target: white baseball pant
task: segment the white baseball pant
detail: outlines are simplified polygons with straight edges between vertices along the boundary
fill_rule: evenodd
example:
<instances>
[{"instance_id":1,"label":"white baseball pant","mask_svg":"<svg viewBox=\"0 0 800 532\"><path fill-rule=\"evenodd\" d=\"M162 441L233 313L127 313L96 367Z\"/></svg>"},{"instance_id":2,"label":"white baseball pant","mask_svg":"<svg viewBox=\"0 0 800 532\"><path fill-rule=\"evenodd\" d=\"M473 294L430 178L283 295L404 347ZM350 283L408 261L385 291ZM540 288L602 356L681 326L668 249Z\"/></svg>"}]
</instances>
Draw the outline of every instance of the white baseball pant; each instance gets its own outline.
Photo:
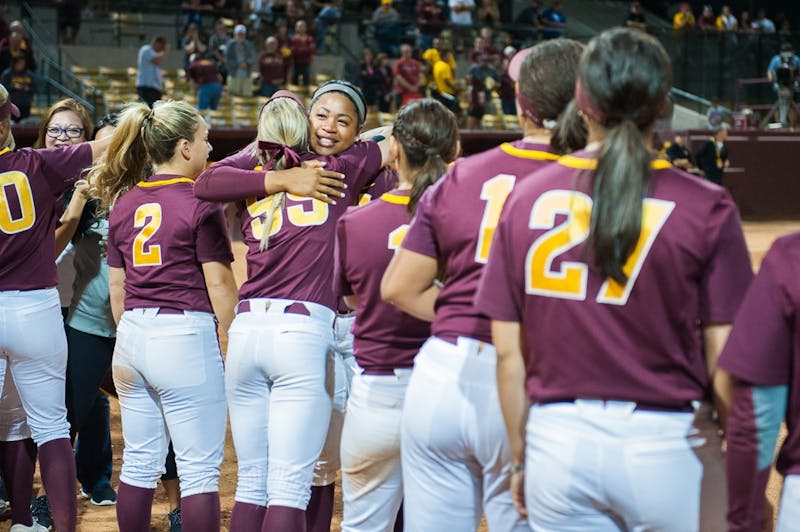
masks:
<instances>
[{"instance_id":1,"label":"white baseball pant","mask_svg":"<svg viewBox=\"0 0 800 532\"><path fill-rule=\"evenodd\" d=\"M157 308L127 310L120 321L112 364L113 378L120 402L124 450L120 480L130 485L143 488L155 488L164 468L170 437L174 448L182 497L218 491L218 481L223 457L226 427L226 409L222 358L217 337L217 326L212 313L187 311L182 314L159 314Z\"/></svg>"},{"instance_id":2,"label":"white baseball pant","mask_svg":"<svg viewBox=\"0 0 800 532\"><path fill-rule=\"evenodd\" d=\"M312 485L317 486L326 486L335 482L336 476L341 467L340 454L340 444L345 411L353 377L357 366L353 353L353 339L352 328L355 318L354 314L348 315L337 315L334 322L334 341L328 368L332 362L333 369L328 373L326 387L333 392L332 410L325 442L321 453L315 464Z\"/></svg>"},{"instance_id":3,"label":"white baseball pant","mask_svg":"<svg viewBox=\"0 0 800 532\"><path fill-rule=\"evenodd\" d=\"M784 478L780 506L777 523L776 532L798 532L800 529L800 476L796 475L789 475Z\"/></svg>"},{"instance_id":4,"label":"white baseball pant","mask_svg":"<svg viewBox=\"0 0 800 532\"><path fill-rule=\"evenodd\" d=\"M27 424L25 412L21 400L10 372L7 366L7 360L4 358L0 358L0 370L3 374L2 393L0 397L0 441L6 442L23 440L31 437L30 429Z\"/></svg>"},{"instance_id":5,"label":"white baseball pant","mask_svg":"<svg viewBox=\"0 0 800 532\"><path fill-rule=\"evenodd\" d=\"M64 394L67 356L67 346L58 293L55 288L37 290L0 292L0 356L8 361L8 368L15 383L23 406L32 437L38 446L56 439L69 438L69 424L67 420Z\"/></svg>"},{"instance_id":6,"label":"white baseball pant","mask_svg":"<svg viewBox=\"0 0 800 532\"><path fill-rule=\"evenodd\" d=\"M464 531L477 529L483 512L491 532L523 531L529 529L512 506L509 488L510 452L496 386L496 353L492 345L465 337L459 337L456 345L433 336L426 341L416 358L403 409L401 446L404 493L404 527L417 532L452 530Z\"/></svg>"},{"instance_id":7,"label":"white baseball pant","mask_svg":"<svg viewBox=\"0 0 800 532\"><path fill-rule=\"evenodd\" d=\"M249 299L250 312L238 313L230 327L226 367L226 385L231 421L231 428L238 461L238 480L235 501L258 505L274 505L305 509L309 500L314 465L322 450L331 414L331 397L326 387L326 374L333 338L334 312L318 303L301 302L311 315L285 313L286 308L298 302L278 299Z\"/></svg>"},{"instance_id":8,"label":"white baseball pant","mask_svg":"<svg viewBox=\"0 0 800 532\"><path fill-rule=\"evenodd\" d=\"M636 410L636 403L598 400L578 400L573 403L534 405L530 408L526 431L525 494L530 526L535 531L601 531L638 530L723 532L726 528L726 485L720 439L708 405L702 405L693 413Z\"/></svg>"},{"instance_id":9,"label":"white baseball pant","mask_svg":"<svg viewBox=\"0 0 800 532\"><path fill-rule=\"evenodd\" d=\"M403 498L400 444L402 410L406 391L411 374L411 369L396 369L394 375L355 375L345 417L341 446L342 464L343 515L342 532L384 532L393 530L396 517Z\"/></svg>"}]
</instances>

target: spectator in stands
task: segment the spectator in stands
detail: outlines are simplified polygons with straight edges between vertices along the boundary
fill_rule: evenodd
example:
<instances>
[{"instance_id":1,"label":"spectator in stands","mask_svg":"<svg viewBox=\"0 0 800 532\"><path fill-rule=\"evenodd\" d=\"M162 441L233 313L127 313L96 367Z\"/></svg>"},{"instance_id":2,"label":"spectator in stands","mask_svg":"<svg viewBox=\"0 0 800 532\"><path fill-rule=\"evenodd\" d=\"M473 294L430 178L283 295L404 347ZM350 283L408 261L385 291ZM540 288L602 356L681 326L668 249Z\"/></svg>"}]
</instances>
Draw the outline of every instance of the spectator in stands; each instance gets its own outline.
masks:
<instances>
[{"instance_id":1,"label":"spectator in stands","mask_svg":"<svg viewBox=\"0 0 800 532\"><path fill-rule=\"evenodd\" d=\"M378 111L378 102L381 94L382 84L381 74L376 67L374 53L369 47L365 47L362 53L362 60L360 64L360 86L367 105L368 112L372 113Z\"/></svg>"},{"instance_id":2,"label":"spectator in stands","mask_svg":"<svg viewBox=\"0 0 800 532\"><path fill-rule=\"evenodd\" d=\"M647 28L645 16L641 9L641 5L639 1L633 1L630 5L630 9L624 21L624 25L629 28L646 32Z\"/></svg>"},{"instance_id":3,"label":"spectator in stands","mask_svg":"<svg viewBox=\"0 0 800 532\"><path fill-rule=\"evenodd\" d=\"M448 0L448 4L450 12L450 23L453 34L453 42L459 52L461 51L472 36L473 20L473 13L476 7L473 0Z\"/></svg>"},{"instance_id":4,"label":"spectator in stands","mask_svg":"<svg viewBox=\"0 0 800 532\"><path fill-rule=\"evenodd\" d=\"M476 22L482 25L493 26L500 24L501 20L500 8L496 0L482 0L480 6L477 10L476 17Z\"/></svg>"},{"instance_id":5,"label":"spectator in stands","mask_svg":"<svg viewBox=\"0 0 800 532\"><path fill-rule=\"evenodd\" d=\"M767 18L766 11L762 8L757 11L757 18L753 25L754 25L757 30L758 31L765 34L773 34L777 31L774 23L771 19Z\"/></svg>"},{"instance_id":6,"label":"spectator in stands","mask_svg":"<svg viewBox=\"0 0 800 532\"><path fill-rule=\"evenodd\" d=\"M450 64L453 54L452 49L446 48L442 51L442 56L433 64L432 75L434 86L432 92L432 96L443 104L447 108L454 113L457 119L460 119L461 111L459 102L457 96L457 87L455 81L453 69Z\"/></svg>"},{"instance_id":7,"label":"spectator in stands","mask_svg":"<svg viewBox=\"0 0 800 532\"><path fill-rule=\"evenodd\" d=\"M543 26L540 18L541 4L541 0L531 0L530 5L522 10L518 15L515 21L517 28L514 32L516 38L527 43L529 40L538 40L540 32Z\"/></svg>"},{"instance_id":8,"label":"spectator in stands","mask_svg":"<svg viewBox=\"0 0 800 532\"><path fill-rule=\"evenodd\" d=\"M424 51L432 47L433 39L439 37L445 25L445 14L443 9L437 4L436 0L418 0L415 8L416 18L416 23L420 33L420 46Z\"/></svg>"},{"instance_id":9,"label":"spectator in stands","mask_svg":"<svg viewBox=\"0 0 800 532\"><path fill-rule=\"evenodd\" d=\"M723 185L723 175L724 169L729 167L728 148L725 142L727 138L727 127L721 127L714 135L701 145L695 155L697 166L703 173L706 179L719 185Z\"/></svg>"},{"instance_id":10,"label":"spectator in stands","mask_svg":"<svg viewBox=\"0 0 800 532\"><path fill-rule=\"evenodd\" d=\"M181 8L185 15L185 19L183 28L184 32L191 24L195 24L202 29L203 25L203 16L213 11L214 5L219 2L215 0L182 0Z\"/></svg>"},{"instance_id":11,"label":"spectator in stands","mask_svg":"<svg viewBox=\"0 0 800 532\"><path fill-rule=\"evenodd\" d=\"M139 51L137 64L138 68L136 82L137 92L141 100L151 107L155 101L161 99L163 90L162 83L162 70L161 65L166 54L169 48L166 38L160 35L153 38L150 44L142 46Z\"/></svg>"},{"instance_id":12,"label":"spectator in stands","mask_svg":"<svg viewBox=\"0 0 800 532\"><path fill-rule=\"evenodd\" d=\"M729 6L725 5L721 9L720 15L716 18L716 26L719 32L730 32L737 31L738 27L738 22L735 16L733 16Z\"/></svg>"},{"instance_id":13,"label":"spectator in stands","mask_svg":"<svg viewBox=\"0 0 800 532\"><path fill-rule=\"evenodd\" d=\"M225 51L227 44L231 37L228 31L228 27L223 19L220 18L215 21L214 28L214 32L210 37L208 43L208 51L215 62L218 70L223 80L224 85L227 79L227 68L225 62Z\"/></svg>"},{"instance_id":14,"label":"spectator in stands","mask_svg":"<svg viewBox=\"0 0 800 532\"><path fill-rule=\"evenodd\" d=\"M706 31L711 31L716 29L716 19L713 12L713 8L709 5L705 5L702 12L700 16L697 20L697 26L699 30Z\"/></svg>"},{"instance_id":15,"label":"spectator in stands","mask_svg":"<svg viewBox=\"0 0 800 532\"><path fill-rule=\"evenodd\" d=\"M696 166L694 157L686 143L687 137L686 132L676 132L672 141L666 150L666 156L671 164L686 171L698 174L700 173Z\"/></svg>"},{"instance_id":16,"label":"spectator in stands","mask_svg":"<svg viewBox=\"0 0 800 532\"><path fill-rule=\"evenodd\" d=\"M378 105L378 111L387 113L390 112L394 93L394 79L393 70L390 58L386 54L380 53L376 55L374 63L382 81L382 86L379 94Z\"/></svg>"},{"instance_id":17,"label":"spectator in stands","mask_svg":"<svg viewBox=\"0 0 800 532\"><path fill-rule=\"evenodd\" d=\"M33 48L32 43L20 20L13 20L8 26L8 34L4 38L0 39L0 49L7 47L9 43L8 40L12 33L19 33L24 37L21 45L23 49L31 52L32 54Z\"/></svg>"},{"instance_id":18,"label":"spectator in stands","mask_svg":"<svg viewBox=\"0 0 800 532\"><path fill-rule=\"evenodd\" d=\"M316 45L314 39L307 32L307 26L304 20L298 20L295 25L295 34L290 37L290 46L293 62L292 84L300 85L300 77L302 77L302 84L307 86L311 83L310 68L316 53Z\"/></svg>"},{"instance_id":19,"label":"spectator in stands","mask_svg":"<svg viewBox=\"0 0 800 532\"><path fill-rule=\"evenodd\" d=\"M29 117L33 98L36 90L36 74L28 68L25 56L21 55L14 59L11 67L2 72L0 76L0 83L8 89L9 97L12 103L16 105L19 110L19 117L11 116L14 123Z\"/></svg>"},{"instance_id":20,"label":"spectator in stands","mask_svg":"<svg viewBox=\"0 0 800 532\"><path fill-rule=\"evenodd\" d=\"M290 81L290 75L292 71L293 58L290 44L290 38L287 25L284 20L276 24L275 34L273 35L278 41L279 50L284 60L284 66L286 77L284 84L288 84Z\"/></svg>"},{"instance_id":21,"label":"spectator in stands","mask_svg":"<svg viewBox=\"0 0 800 532\"><path fill-rule=\"evenodd\" d=\"M540 18L544 28L543 35L544 39L551 39L565 36L567 25L567 19L565 15L561 10L561 0L553 0L550 7L541 13Z\"/></svg>"},{"instance_id":22,"label":"spectator in stands","mask_svg":"<svg viewBox=\"0 0 800 532\"><path fill-rule=\"evenodd\" d=\"M479 33L485 44L485 52L489 57L489 62L498 69L502 58L502 51L496 46L493 29L488 26L482 26Z\"/></svg>"},{"instance_id":23,"label":"spectator in stands","mask_svg":"<svg viewBox=\"0 0 800 532\"><path fill-rule=\"evenodd\" d=\"M722 127L728 113L726 109L721 106L718 98L712 98L710 106L706 114L708 125L708 129L715 131Z\"/></svg>"},{"instance_id":24,"label":"spectator in stands","mask_svg":"<svg viewBox=\"0 0 800 532\"><path fill-rule=\"evenodd\" d=\"M491 99L492 89L499 79L497 71L489 61L489 56L485 54L479 57L477 64L471 67L467 76L469 103L467 114L467 129L480 129L482 117L487 112L487 106Z\"/></svg>"},{"instance_id":25,"label":"spectator in stands","mask_svg":"<svg viewBox=\"0 0 800 532\"><path fill-rule=\"evenodd\" d=\"M83 7L83 0L56 0L57 14L57 23L60 41L64 45L75 45L81 22L81 14Z\"/></svg>"},{"instance_id":26,"label":"spectator in stands","mask_svg":"<svg viewBox=\"0 0 800 532\"><path fill-rule=\"evenodd\" d=\"M421 91L422 85L422 65L412 57L412 49L410 45L405 43L400 46L400 58L395 63L393 69L393 75L395 90L399 101L398 108L413 100L424 97Z\"/></svg>"},{"instance_id":27,"label":"spectator in stands","mask_svg":"<svg viewBox=\"0 0 800 532\"><path fill-rule=\"evenodd\" d=\"M437 59L442 57L442 53L444 49L442 38L434 38L431 47L423 52L422 57L423 59L433 65ZM454 72L457 66L454 54L450 65Z\"/></svg>"},{"instance_id":28,"label":"spectator in stands","mask_svg":"<svg viewBox=\"0 0 800 532\"><path fill-rule=\"evenodd\" d=\"M780 14L776 19L776 25L778 28L778 35L783 39L792 39L792 34L791 23L789 19L784 14Z\"/></svg>"},{"instance_id":29,"label":"spectator in stands","mask_svg":"<svg viewBox=\"0 0 800 532\"><path fill-rule=\"evenodd\" d=\"M287 0L285 3L285 17L287 24L291 27L296 27L297 22L301 20L306 21L306 12L303 0Z\"/></svg>"},{"instance_id":30,"label":"spectator in stands","mask_svg":"<svg viewBox=\"0 0 800 532\"><path fill-rule=\"evenodd\" d=\"M32 50L27 44L23 33L16 31L12 31L8 38L4 47L0 51L0 72L11 67L13 60L19 57L24 57L28 68L35 71L36 65Z\"/></svg>"},{"instance_id":31,"label":"spectator in stands","mask_svg":"<svg viewBox=\"0 0 800 532\"><path fill-rule=\"evenodd\" d=\"M0 42L4 41L8 37L10 33L10 29L9 24L7 20L7 14L6 9L4 5L0 5Z\"/></svg>"},{"instance_id":32,"label":"spectator in stands","mask_svg":"<svg viewBox=\"0 0 800 532\"><path fill-rule=\"evenodd\" d=\"M693 29L697 23L694 15L688 2L681 2L678 10L673 17L673 29L680 32Z\"/></svg>"},{"instance_id":33,"label":"spectator in stands","mask_svg":"<svg viewBox=\"0 0 800 532\"><path fill-rule=\"evenodd\" d=\"M317 29L316 40L317 51L321 54L326 53L325 41L328 31L329 26L336 25L340 21L342 14L342 7L341 0L326 0L328 1L313 0L313 6L319 9L314 21Z\"/></svg>"},{"instance_id":34,"label":"spectator in stands","mask_svg":"<svg viewBox=\"0 0 800 532\"><path fill-rule=\"evenodd\" d=\"M228 88L231 95L238 96L253 96L253 90L251 76L256 61L255 48L252 42L247 39L247 29L245 25L240 24L235 26L234 31L234 36L227 44L225 53L226 65L228 72Z\"/></svg>"},{"instance_id":35,"label":"spectator in stands","mask_svg":"<svg viewBox=\"0 0 800 532\"><path fill-rule=\"evenodd\" d=\"M508 71L510 62L517 51L513 46L505 46L503 53L503 58L499 72L499 84L497 90L498 95L500 99L502 111L506 115L517 115L515 88L515 83L510 76Z\"/></svg>"},{"instance_id":36,"label":"spectator in stands","mask_svg":"<svg viewBox=\"0 0 800 532\"><path fill-rule=\"evenodd\" d=\"M478 63L479 56L488 55L487 48L487 44L485 40L482 36L478 36L473 39L473 46L465 52L464 56L466 61L470 67Z\"/></svg>"},{"instance_id":37,"label":"spectator in stands","mask_svg":"<svg viewBox=\"0 0 800 532\"><path fill-rule=\"evenodd\" d=\"M376 8L372 15L371 21L374 29L374 35L378 45L379 51L393 56L397 55L403 35L403 31L400 14L392 5L392 0L381 0L380 6Z\"/></svg>"},{"instance_id":38,"label":"spectator in stands","mask_svg":"<svg viewBox=\"0 0 800 532\"><path fill-rule=\"evenodd\" d=\"M757 28L755 21L753 21L748 10L742 10L739 17L739 22L738 26L740 32L745 33L751 33L755 32Z\"/></svg>"},{"instance_id":39,"label":"spectator in stands","mask_svg":"<svg viewBox=\"0 0 800 532\"><path fill-rule=\"evenodd\" d=\"M260 31L264 28L269 28L272 24L274 19L272 10L273 6L273 0L250 0L249 4L250 14L248 18L250 22L251 26L254 30Z\"/></svg>"},{"instance_id":40,"label":"spectator in stands","mask_svg":"<svg viewBox=\"0 0 800 532\"><path fill-rule=\"evenodd\" d=\"M798 92L798 81L800 77L800 58L795 54L791 43L786 42L781 45L779 53L772 58L768 66L767 77L773 85L773 89L777 98L777 105L778 121L785 126L794 124L797 118L797 106L794 102L795 96Z\"/></svg>"},{"instance_id":41,"label":"spectator in stands","mask_svg":"<svg viewBox=\"0 0 800 532\"><path fill-rule=\"evenodd\" d=\"M259 55L260 87L259 95L266 97L270 97L281 88L286 79L286 68L284 59L279 49L279 45L278 40L273 36L269 36L265 42L265 50Z\"/></svg>"},{"instance_id":42,"label":"spectator in stands","mask_svg":"<svg viewBox=\"0 0 800 532\"><path fill-rule=\"evenodd\" d=\"M182 37L181 45L184 52L184 69L188 68L191 56L197 54L200 56L204 56L208 50L208 46L199 26L195 23L190 23L187 28L183 38Z\"/></svg>"},{"instance_id":43,"label":"spectator in stands","mask_svg":"<svg viewBox=\"0 0 800 532\"><path fill-rule=\"evenodd\" d=\"M208 109L215 110L218 108L222 93L222 78L218 70L214 61L204 56L200 53L193 53L190 58L190 63L187 69L187 76L197 87L197 93L198 109L202 111Z\"/></svg>"}]
</instances>

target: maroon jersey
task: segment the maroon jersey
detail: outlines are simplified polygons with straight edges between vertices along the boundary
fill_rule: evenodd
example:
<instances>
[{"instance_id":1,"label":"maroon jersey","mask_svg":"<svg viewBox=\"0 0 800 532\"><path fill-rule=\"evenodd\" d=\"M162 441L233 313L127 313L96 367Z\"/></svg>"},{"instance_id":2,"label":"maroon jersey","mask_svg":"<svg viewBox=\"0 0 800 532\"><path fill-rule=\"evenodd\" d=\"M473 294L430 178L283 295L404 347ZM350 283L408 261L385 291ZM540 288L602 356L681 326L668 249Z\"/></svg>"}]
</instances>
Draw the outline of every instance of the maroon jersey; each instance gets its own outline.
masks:
<instances>
[{"instance_id":1,"label":"maroon jersey","mask_svg":"<svg viewBox=\"0 0 800 532\"><path fill-rule=\"evenodd\" d=\"M414 220L402 248L434 258L444 263L446 276L443 287L436 301L436 313L432 328L434 335L453 342L459 335L491 343L490 322L474 304L474 293L477 288L483 266L487 261L494 231L503 206L516 181L558 158L546 145L516 141L460 160L432 187L424 194L417 207Z\"/></svg>"},{"instance_id":2,"label":"maroon jersey","mask_svg":"<svg viewBox=\"0 0 800 532\"><path fill-rule=\"evenodd\" d=\"M354 328L354 353L359 366L366 371L382 371L413 366L413 359L424 341L430 336L430 324L405 314L391 304L383 302L380 293L380 285L384 272L407 232L410 220L408 208L410 190L395 190L361 207L352 208L338 221L336 255L334 263L334 291L340 295L358 295L358 303Z\"/></svg>"},{"instance_id":3,"label":"maroon jersey","mask_svg":"<svg viewBox=\"0 0 800 532\"><path fill-rule=\"evenodd\" d=\"M357 142L347 150L335 156L321 156L305 153L300 158L323 160L326 169L343 173L347 187L344 198L338 199L336 205L329 205L318 200L287 194L282 208L277 212L270 229L269 248L265 252L259 249L266 215L270 210L273 196L264 198L264 171L252 169L259 163L251 154L251 146L221 161L203 173L198 180L195 192L201 198L222 201L248 199L240 204L243 241L248 246L247 259L248 278L240 288L240 298L268 297L316 302L335 310L337 306L331 283L336 222L350 205L354 204L359 193L379 172L381 164L381 152L377 142Z\"/></svg>"},{"instance_id":4,"label":"maroon jersey","mask_svg":"<svg viewBox=\"0 0 800 532\"><path fill-rule=\"evenodd\" d=\"M390 167L384 167L377 176L372 184L363 190L358 199L358 205L364 205L375 199L379 198L384 194L393 190L398 186L399 182L396 171Z\"/></svg>"},{"instance_id":5,"label":"maroon jersey","mask_svg":"<svg viewBox=\"0 0 800 532\"><path fill-rule=\"evenodd\" d=\"M286 69L283 56L278 52L272 53L262 52L259 58L259 68L261 79L261 84L267 84L275 86L279 86L284 83L286 75Z\"/></svg>"},{"instance_id":6,"label":"maroon jersey","mask_svg":"<svg viewBox=\"0 0 800 532\"><path fill-rule=\"evenodd\" d=\"M624 267L628 280L624 286L603 277L594 265L593 253L587 243L591 212L592 174L580 171L594 169L597 162L583 151L527 178L510 196L497 229L490 259L476 297L477 304L490 319L521 323L527 352L527 392L534 403L585 398L631 401L678 410L706 397L709 381L703 349L702 323L731 323L753 274L736 207L726 190L674 169L665 161L653 161L650 191L643 204L642 235Z\"/></svg>"},{"instance_id":7,"label":"maroon jersey","mask_svg":"<svg viewBox=\"0 0 800 532\"><path fill-rule=\"evenodd\" d=\"M419 62L412 58L407 59L398 59L393 66L393 75L402 77L406 81L413 86L418 85L419 83L422 72L422 67ZM403 88L398 85L397 92L401 94L407 92L407 89Z\"/></svg>"},{"instance_id":8,"label":"maroon jersey","mask_svg":"<svg viewBox=\"0 0 800 532\"><path fill-rule=\"evenodd\" d=\"M797 426L800 416L800 289L797 282L800 271L800 232L776 240L765 257L756 278L750 287L735 320L733 329L718 364L740 380L758 386L788 386L789 392L786 416L788 435L779 452L776 469L783 475L800 474L800 433Z\"/></svg>"},{"instance_id":9,"label":"maroon jersey","mask_svg":"<svg viewBox=\"0 0 800 532\"><path fill-rule=\"evenodd\" d=\"M289 46L291 50L293 60L295 64L304 65L308 65L312 63L316 50L316 45L314 39L309 35L303 35L295 34L289 38Z\"/></svg>"},{"instance_id":10,"label":"maroon jersey","mask_svg":"<svg viewBox=\"0 0 800 532\"><path fill-rule=\"evenodd\" d=\"M55 230L57 219L56 206L65 190L77 180L83 170L92 164L92 151L88 143L70 146L38 150L24 149L12 152L7 148L0 151L0 291L13 290L33 290L57 286L56 268L54 259L55 241Z\"/></svg>"},{"instance_id":11,"label":"maroon jersey","mask_svg":"<svg viewBox=\"0 0 800 532\"><path fill-rule=\"evenodd\" d=\"M220 205L199 200L193 194L193 179L172 175L154 175L125 194L117 201L110 213L107 262L110 267L125 268L125 309L155 307L209 312L213 312L202 269L202 263L212 262L231 263L233 259L223 212Z\"/></svg>"},{"instance_id":12,"label":"maroon jersey","mask_svg":"<svg viewBox=\"0 0 800 532\"><path fill-rule=\"evenodd\" d=\"M187 70L187 74L190 79L198 85L202 85L221 82L222 78L215 63L213 61L206 59L199 59L190 64Z\"/></svg>"}]
</instances>

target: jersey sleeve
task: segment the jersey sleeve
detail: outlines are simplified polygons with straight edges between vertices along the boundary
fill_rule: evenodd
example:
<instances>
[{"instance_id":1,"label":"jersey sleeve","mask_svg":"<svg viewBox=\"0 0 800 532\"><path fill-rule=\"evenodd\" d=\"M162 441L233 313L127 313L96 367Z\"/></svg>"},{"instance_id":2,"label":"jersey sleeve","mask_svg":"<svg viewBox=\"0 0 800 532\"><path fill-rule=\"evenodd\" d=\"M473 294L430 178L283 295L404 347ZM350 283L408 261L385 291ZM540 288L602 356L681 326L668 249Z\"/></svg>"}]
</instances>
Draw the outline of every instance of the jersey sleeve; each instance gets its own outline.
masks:
<instances>
[{"instance_id":1,"label":"jersey sleeve","mask_svg":"<svg viewBox=\"0 0 800 532\"><path fill-rule=\"evenodd\" d=\"M80 177L83 171L92 165L92 147L86 143L81 144L50 148L46 149L30 150L31 154L38 158L40 162L40 172L55 195L60 195Z\"/></svg>"},{"instance_id":2,"label":"jersey sleeve","mask_svg":"<svg viewBox=\"0 0 800 532\"><path fill-rule=\"evenodd\" d=\"M107 245L106 260L109 267L124 268L125 266L124 256L118 243L119 220L118 217L113 210L109 215L109 227L107 241Z\"/></svg>"},{"instance_id":3,"label":"jersey sleeve","mask_svg":"<svg viewBox=\"0 0 800 532\"><path fill-rule=\"evenodd\" d=\"M408 232L401 245L402 248L433 258L438 258L440 254L439 246L437 241L434 223L435 208L438 195L438 191L441 187L442 179L424 192L417 205L414 217L410 225Z\"/></svg>"},{"instance_id":4,"label":"jersey sleeve","mask_svg":"<svg viewBox=\"0 0 800 532\"><path fill-rule=\"evenodd\" d=\"M345 181L348 187L358 193L375 180L381 170L382 158L381 149L377 142L371 140L356 143L343 152L335 156L329 156L322 158L326 163L325 169L343 173Z\"/></svg>"},{"instance_id":5,"label":"jersey sleeve","mask_svg":"<svg viewBox=\"0 0 800 532\"><path fill-rule=\"evenodd\" d=\"M265 171L253 169L260 163L253 153L254 144L251 143L237 153L226 158L206 169L197 179L194 186L195 196L202 200L209 201L236 201L255 196L259 197L265 195L264 182Z\"/></svg>"},{"instance_id":6,"label":"jersey sleeve","mask_svg":"<svg viewBox=\"0 0 800 532\"><path fill-rule=\"evenodd\" d=\"M333 289L334 294L341 296L352 295L353 291L352 287L347 277L347 216L343 216L337 224L334 258Z\"/></svg>"},{"instance_id":7,"label":"jersey sleeve","mask_svg":"<svg viewBox=\"0 0 800 532\"><path fill-rule=\"evenodd\" d=\"M512 206L506 206L494 234L488 262L483 269L481 278L475 298L475 306L483 314L493 320L511 322L521 322L520 307L520 295L522 290L513 274L516 270L514 262L511 228L513 216L509 214Z\"/></svg>"},{"instance_id":8,"label":"jersey sleeve","mask_svg":"<svg viewBox=\"0 0 800 532\"><path fill-rule=\"evenodd\" d=\"M758 385L775 386L788 384L791 375L793 342L793 315L792 304L778 276L781 259L779 250L773 245L763 262L756 278L751 285L736 317L733 328L719 361L719 365L740 380Z\"/></svg>"},{"instance_id":9,"label":"jersey sleeve","mask_svg":"<svg viewBox=\"0 0 800 532\"><path fill-rule=\"evenodd\" d=\"M221 204L201 202L196 211L195 234L196 256L199 263L215 262L228 263L234 262L226 223Z\"/></svg>"},{"instance_id":10,"label":"jersey sleeve","mask_svg":"<svg viewBox=\"0 0 800 532\"><path fill-rule=\"evenodd\" d=\"M707 323L732 323L753 276L749 253L745 241L737 210L731 198L725 192L723 198L714 207L709 217L710 252L701 281L700 308L700 318Z\"/></svg>"}]
</instances>

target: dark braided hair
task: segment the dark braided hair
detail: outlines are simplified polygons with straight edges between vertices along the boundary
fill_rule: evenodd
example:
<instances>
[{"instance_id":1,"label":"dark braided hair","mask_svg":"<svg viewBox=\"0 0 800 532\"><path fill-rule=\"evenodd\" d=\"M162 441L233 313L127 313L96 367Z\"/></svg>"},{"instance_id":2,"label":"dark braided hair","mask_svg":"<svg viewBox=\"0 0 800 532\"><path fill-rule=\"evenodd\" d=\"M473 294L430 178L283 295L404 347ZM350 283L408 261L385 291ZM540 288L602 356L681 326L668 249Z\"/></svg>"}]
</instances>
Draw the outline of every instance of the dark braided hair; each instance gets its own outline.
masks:
<instances>
[{"instance_id":1,"label":"dark braided hair","mask_svg":"<svg viewBox=\"0 0 800 532\"><path fill-rule=\"evenodd\" d=\"M459 146L459 131L456 117L441 102L428 98L413 101L403 107L398 114L394 123L393 135L404 151L409 167L413 173L411 195L408 208L412 216L417 204L425 190L437 180L447 169L447 165L457 157Z\"/></svg>"}]
</instances>

